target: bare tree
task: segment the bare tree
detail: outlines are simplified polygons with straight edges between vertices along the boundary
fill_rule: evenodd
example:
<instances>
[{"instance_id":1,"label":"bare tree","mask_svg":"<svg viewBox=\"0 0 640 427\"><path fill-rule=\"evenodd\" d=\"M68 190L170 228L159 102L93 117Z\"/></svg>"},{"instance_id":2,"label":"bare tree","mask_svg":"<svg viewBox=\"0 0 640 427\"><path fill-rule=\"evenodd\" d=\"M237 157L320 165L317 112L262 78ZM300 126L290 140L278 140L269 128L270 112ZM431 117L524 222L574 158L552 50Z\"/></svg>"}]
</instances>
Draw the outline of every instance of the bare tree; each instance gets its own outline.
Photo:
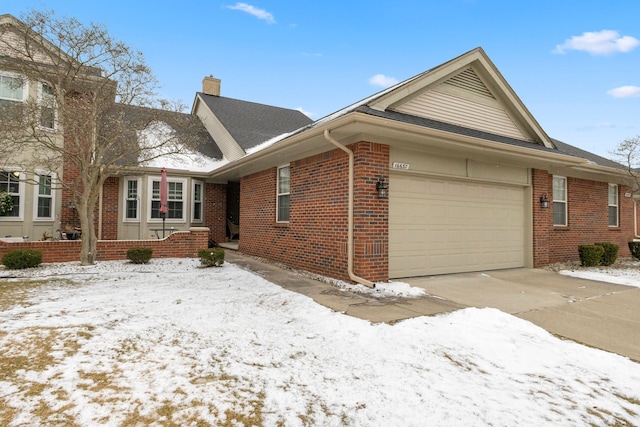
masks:
<instances>
[{"instance_id":1,"label":"bare tree","mask_svg":"<svg viewBox=\"0 0 640 427\"><path fill-rule=\"evenodd\" d=\"M181 113L185 105L158 99L158 82L141 53L112 37L104 26L96 24L85 25L73 18L57 17L54 12L32 10L19 20L7 19L0 21L0 69L13 72L15 76L9 84L24 88L26 82L39 88L37 95L28 97L22 102L0 104L0 161L11 159L12 164L18 164L26 171L42 170L61 171L58 182L77 210L82 230L81 264L85 265L94 263L97 242L94 215L101 188L108 177L124 174L127 170L163 156L171 156L193 148L203 140L202 127L195 116Z\"/></svg>"},{"instance_id":2,"label":"bare tree","mask_svg":"<svg viewBox=\"0 0 640 427\"><path fill-rule=\"evenodd\" d=\"M625 166L629 175L632 187L634 192L640 191L640 135L636 135L635 137L628 138L620 142L612 154L617 162Z\"/></svg>"}]
</instances>

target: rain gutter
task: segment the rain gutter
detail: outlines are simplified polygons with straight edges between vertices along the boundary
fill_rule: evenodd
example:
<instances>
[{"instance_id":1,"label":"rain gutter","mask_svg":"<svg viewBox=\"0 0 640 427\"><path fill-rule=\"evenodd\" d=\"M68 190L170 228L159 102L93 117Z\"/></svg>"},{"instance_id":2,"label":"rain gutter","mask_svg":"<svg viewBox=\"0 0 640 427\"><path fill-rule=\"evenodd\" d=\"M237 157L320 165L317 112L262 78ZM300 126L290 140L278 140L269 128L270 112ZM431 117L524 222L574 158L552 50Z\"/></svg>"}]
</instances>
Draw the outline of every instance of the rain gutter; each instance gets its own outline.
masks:
<instances>
[{"instance_id":1,"label":"rain gutter","mask_svg":"<svg viewBox=\"0 0 640 427\"><path fill-rule=\"evenodd\" d=\"M348 238L347 242L348 262L348 274L351 280L371 288L375 288L375 284L354 274L353 270L354 246L353 242L354 240L353 234L354 222L354 156L353 151L340 143L331 136L328 129L324 131L324 138L337 147L348 154L349 158L348 206Z\"/></svg>"}]
</instances>

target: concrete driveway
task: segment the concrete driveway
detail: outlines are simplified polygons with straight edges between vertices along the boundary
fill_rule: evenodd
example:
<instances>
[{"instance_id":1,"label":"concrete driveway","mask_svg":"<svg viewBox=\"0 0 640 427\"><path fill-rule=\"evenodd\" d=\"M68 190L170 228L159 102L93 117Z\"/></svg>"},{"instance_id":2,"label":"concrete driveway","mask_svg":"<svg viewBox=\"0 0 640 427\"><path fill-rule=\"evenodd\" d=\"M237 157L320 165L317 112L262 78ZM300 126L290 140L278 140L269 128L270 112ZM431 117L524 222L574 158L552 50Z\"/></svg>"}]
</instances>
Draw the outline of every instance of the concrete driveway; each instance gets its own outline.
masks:
<instances>
[{"instance_id":1,"label":"concrete driveway","mask_svg":"<svg viewBox=\"0 0 640 427\"><path fill-rule=\"evenodd\" d=\"M414 317L444 313L467 307L492 307L532 322L554 334L591 346L623 355L640 362L640 288L617 285L563 276L551 271L532 269L516 269L404 279L399 280L416 287L424 288L429 295L421 298L375 297L344 291L333 286L233 251L226 251L226 260L251 271L285 288L308 296L318 303L345 314L374 322L384 322L391 323Z\"/></svg>"},{"instance_id":2,"label":"concrete driveway","mask_svg":"<svg viewBox=\"0 0 640 427\"><path fill-rule=\"evenodd\" d=\"M620 354L640 362L640 288L631 287L563 276L551 271L531 269L506 270L405 279L401 280L414 286L423 288L430 294L464 306L483 307L492 307L532 322L552 333L584 344Z\"/></svg>"}]
</instances>

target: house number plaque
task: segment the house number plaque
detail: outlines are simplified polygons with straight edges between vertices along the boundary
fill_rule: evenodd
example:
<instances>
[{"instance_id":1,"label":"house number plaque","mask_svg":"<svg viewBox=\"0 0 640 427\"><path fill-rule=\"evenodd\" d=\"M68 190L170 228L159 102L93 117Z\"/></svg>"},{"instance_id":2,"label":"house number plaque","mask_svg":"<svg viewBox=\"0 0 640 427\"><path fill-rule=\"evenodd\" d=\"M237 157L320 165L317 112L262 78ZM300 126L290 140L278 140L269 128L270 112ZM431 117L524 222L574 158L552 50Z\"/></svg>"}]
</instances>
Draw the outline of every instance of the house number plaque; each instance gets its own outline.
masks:
<instances>
[{"instance_id":1,"label":"house number plaque","mask_svg":"<svg viewBox=\"0 0 640 427\"><path fill-rule=\"evenodd\" d=\"M410 168L410 164L406 163L394 162L393 161L392 168L397 169L409 170Z\"/></svg>"}]
</instances>

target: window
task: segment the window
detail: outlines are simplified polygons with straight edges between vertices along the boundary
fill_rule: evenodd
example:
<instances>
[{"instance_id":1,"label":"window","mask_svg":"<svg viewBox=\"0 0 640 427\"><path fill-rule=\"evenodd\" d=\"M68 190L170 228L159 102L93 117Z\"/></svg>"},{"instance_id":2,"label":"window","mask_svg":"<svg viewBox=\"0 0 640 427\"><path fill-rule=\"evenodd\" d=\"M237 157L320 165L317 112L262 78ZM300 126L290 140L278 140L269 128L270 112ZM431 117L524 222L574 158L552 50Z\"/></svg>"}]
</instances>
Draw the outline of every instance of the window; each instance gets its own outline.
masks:
<instances>
[{"instance_id":1,"label":"window","mask_svg":"<svg viewBox=\"0 0 640 427\"><path fill-rule=\"evenodd\" d=\"M193 199L192 222L202 222L203 218L203 183L199 181L194 180L192 185L193 191Z\"/></svg>"},{"instance_id":2,"label":"window","mask_svg":"<svg viewBox=\"0 0 640 427\"><path fill-rule=\"evenodd\" d=\"M3 214L2 217L11 220L22 219L22 212L23 200L24 186L21 180L21 172L16 170L6 170L4 171L0 171L0 190L11 196L13 200L13 205L12 210Z\"/></svg>"},{"instance_id":3,"label":"window","mask_svg":"<svg viewBox=\"0 0 640 427\"><path fill-rule=\"evenodd\" d=\"M278 167L277 184L277 222L288 222L290 217L290 166L284 166L279 168Z\"/></svg>"},{"instance_id":4,"label":"window","mask_svg":"<svg viewBox=\"0 0 640 427\"><path fill-rule=\"evenodd\" d=\"M54 182L54 178L53 174L36 174L37 191L35 193L35 218L39 220L53 220L54 202L53 204L54 196L52 189Z\"/></svg>"},{"instance_id":5,"label":"window","mask_svg":"<svg viewBox=\"0 0 640 427\"><path fill-rule=\"evenodd\" d=\"M140 178L125 178L125 216L124 220L127 221L135 222L139 220L139 205L140 199L139 195L140 185Z\"/></svg>"},{"instance_id":6,"label":"window","mask_svg":"<svg viewBox=\"0 0 640 427\"><path fill-rule=\"evenodd\" d=\"M11 103L22 102L26 99L27 89L21 78L16 75L6 74L0 74L0 107L11 105Z\"/></svg>"},{"instance_id":7,"label":"window","mask_svg":"<svg viewBox=\"0 0 640 427\"><path fill-rule=\"evenodd\" d=\"M608 184L608 223L609 227L618 227L618 185L614 184Z\"/></svg>"},{"instance_id":8,"label":"window","mask_svg":"<svg viewBox=\"0 0 640 427\"><path fill-rule=\"evenodd\" d=\"M555 226L567 226L567 181L565 177L555 176L553 178L553 220Z\"/></svg>"},{"instance_id":9,"label":"window","mask_svg":"<svg viewBox=\"0 0 640 427\"><path fill-rule=\"evenodd\" d=\"M184 191L186 180L184 179L169 179L167 183L168 191L168 208L169 210L166 216L166 219L180 220L185 220L184 211ZM151 196L150 219L161 219L162 217L160 211L160 178L151 178Z\"/></svg>"},{"instance_id":10,"label":"window","mask_svg":"<svg viewBox=\"0 0 640 427\"><path fill-rule=\"evenodd\" d=\"M55 127L56 118L55 99L53 89L52 87L46 84L40 84L40 95L39 99L40 107L40 126L47 129L54 129Z\"/></svg>"}]
</instances>

